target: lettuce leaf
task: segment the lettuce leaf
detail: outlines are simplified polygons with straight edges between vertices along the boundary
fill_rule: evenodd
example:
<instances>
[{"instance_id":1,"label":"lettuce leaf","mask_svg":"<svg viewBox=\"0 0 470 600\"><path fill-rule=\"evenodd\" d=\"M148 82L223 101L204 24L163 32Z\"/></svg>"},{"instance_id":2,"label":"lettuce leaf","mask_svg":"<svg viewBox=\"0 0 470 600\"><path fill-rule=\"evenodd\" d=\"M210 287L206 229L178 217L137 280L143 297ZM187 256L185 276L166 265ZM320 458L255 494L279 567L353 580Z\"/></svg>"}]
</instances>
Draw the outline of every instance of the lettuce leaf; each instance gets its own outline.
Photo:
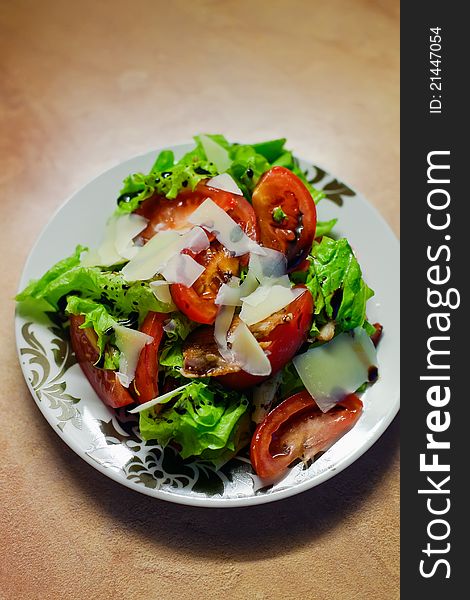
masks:
<instances>
[{"instance_id":1,"label":"lettuce leaf","mask_svg":"<svg viewBox=\"0 0 470 600\"><path fill-rule=\"evenodd\" d=\"M62 299L70 294L102 304L115 319L127 319L132 315L137 315L140 323L149 311L164 312L169 312L169 306L157 300L150 286L144 282L128 283L120 272L114 272L102 270L98 267L85 267L80 265L79 257L84 248L78 247L74 255L56 264L39 280L30 282L24 290L16 296L16 300L21 303L34 301L48 304L50 311L57 311L65 307L62 303Z\"/></svg>"},{"instance_id":2,"label":"lettuce leaf","mask_svg":"<svg viewBox=\"0 0 470 600\"><path fill-rule=\"evenodd\" d=\"M80 258L82 253L89 248L78 245L71 256L59 261L53 266L38 280L31 280L25 288L15 298L17 302L24 303L34 300L42 299L41 306L46 310L54 311L56 307L49 303L42 293L43 290L48 288L48 286L72 269L80 264Z\"/></svg>"},{"instance_id":3,"label":"lettuce leaf","mask_svg":"<svg viewBox=\"0 0 470 600\"><path fill-rule=\"evenodd\" d=\"M322 237L330 233L337 222L338 218L334 218L328 221L317 221L316 228L315 237L318 238Z\"/></svg>"},{"instance_id":4,"label":"lettuce leaf","mask_svg":"<svg viewBox=\"0 0 470 600\"><path fill-rule=\"evenodd\" d=\"M346 239L335 240L324 236L320 243L315 242L312 249L310 259L310 265L306 281L306 285L313 295L314 301L314 321L311 332L313 336L317 334L319 325L331 320L335 320L337 332L349 330L359 326L364 326L366 318L366 302L372 297L374 293L363 280L361 269L351 247Z\"/></svg>"},{"instance_id":5,"label":"lettuce leaf","mask_svg":"<svg viewBox=\"0 0 470 600\"><path fill-rule=\"evenodd\" d=\"M243 418L248 409L248 401L246 397L236 392L226 390L216 383L207 383L203 381L193 381L181 391L178 399L170 406L165 406L160 412L150 409L140 412L140 431L142 438L146 440L155 439L164 446L171 442L177 443L181 448L180 453L182 457L198 456L215 462L221 455L227 456L227 451L233 455L236 450L236 440L240 433L238 430L240 425L245 422Z\"/></svg>"},{"instance_id":6,"label":"lettuce leaf","mask_svg":"<svg viewBox=\"0 0 470 600\"><path fill-rule=\"evenodd\" d=\"M159 356L159 364L163 369L166 376L177 378L181 377L180 371L183 366L183 358L182 343L179 341L174 341L168 340L163 346Z\"/></svg>"},{"instance_id":7,"label":"lettuce leaf","mask_svg":"<svg viewBox=\"0 0 470 600\"><path fill-rule=\"evenodd\" d=\"M260 178L271 166L270 162L261 154L257 153L253 146L247 145L232 145L230 151L230 155L232 162L228 172L234 179L246 198L250 200L254 189Z\"/></svg>"},{"instance_id":8,"label":"lettuce leaf","mask_svg":"<svg viewBox=\"0 0 470 600\"><path fill-rule=\"evenodd\" d=\"M175 312L168 316L171 318L165 324L164 328L167 338L171 341L178 341L185 340L188 335L198 325L180 312Z\"/></svg>"},{"instance_id":9,"label":"lettuce leaf","mask_svg":"<svg viewBox=\"0 0 470 600\"><path fill-rule=\"evenodd\" d=\"M165 333L165 340L162 346L159 357L159 363L165 375L175 378L182 378L180 371L183 365L183 342L189 334L197 325L181 313L176 312L171 315L170 320L164 325Z\"/></svg>"},{"instance_id":10,"label":"lettuce leaf","mask_svg":"<svg viewBox=\"0 0 470 600\"><path fill-rule=\"evenodd\" d=\"M288 362L284 367L281 373L281 381L278 392L279 398L282 400L287 398L296 393L305 389L305 387L299 375L292 362Z\"/></svg>"},{"instance_id":11,"label":"lettuce leaf","mask_svg":"<svg viewBox=\"0 0 470 600\"><path fill-rule=\"evenodd\" d=\"M134 212L144 200L156 193L169 199L174 199L180 191L186 188L193 190L201 180L217 175L217 171L214 165L205 158L198 147L193 151L187 154L175 164L173 152L165 150L158 155L149 174L137 173L129 175L124 181L118 200L118 207L115 214L122 214Z\"/></svg>"},{"instance_id":12,"label":"lettuce leaf","mask_svg":"<svg viewBox=\"0 0 470 600\"><path fill-rule=\"evenodd\" d=\"M124 181L118 200L117 214L129 213L135 211L143 201L156 193L172 200L185 188L194 189L200 180L218 175L217 166L208 160L199 136L194 136L196 146L175 163L173 152L168 150L160 152L148 174L138 173L129 175ZM285 138L276 139L250 145L230 144L222 134L207 134L205 135L226 150L232 162L227 171L234 179L247 199L251 200L253 190L263 173L273 166L280 165L289 168L304 182L316 204L325 194L315 189L299 166L292 153L284 148Z\"/></svg>"},{"instance_id":13,"label":"lettuce leaf","mask_svg":"<svg viewBox=\"0 0 470 600\"><path fill-rule=\"evenodd\" d=\"M275 163L284 152L284 146L286 142L286 138L280 138L272 140L253 144L252 147L255 152L265 157L267 161L271 164Z\"/></svg>"},{"instance_id":14,"label":"lettuce leaf","mask_svg":"<svg viewBox=\"0 0 470 600\"><path fill-rule=\"evenodd\" d=\"M67 304L64 311L68 314L77 315L82 315L86 318L80 328L93 327L98 337L97 343L101 355L104 350L109 337L112 333L114 327L117 323L116 319L109 313L105 306L92 300L74 295L67 296Z\"/></svg>"},{"instance_id":15,"label":"lettuce leaf","mask_svg":"<svg viewBox=\"0 0 470 600\"><path fill-rule=\"evenodd\" d=\"M151 173L162 172L167 171L173 167L174 163L174 155L173 151L169 150L162 150L158 155L150 171Z\"/></svg>"}]
</instances>

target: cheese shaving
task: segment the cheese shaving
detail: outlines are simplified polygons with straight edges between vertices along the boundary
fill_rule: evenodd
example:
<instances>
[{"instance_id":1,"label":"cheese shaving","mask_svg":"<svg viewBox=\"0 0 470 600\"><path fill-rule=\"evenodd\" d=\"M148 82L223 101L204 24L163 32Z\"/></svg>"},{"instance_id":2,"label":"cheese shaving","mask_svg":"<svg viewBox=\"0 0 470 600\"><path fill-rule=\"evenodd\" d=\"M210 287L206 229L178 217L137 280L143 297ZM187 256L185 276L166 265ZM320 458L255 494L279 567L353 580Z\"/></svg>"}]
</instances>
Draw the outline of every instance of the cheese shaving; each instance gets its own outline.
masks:
<instances>
[{"instance_id":1,"label":"cheese shaving","mask_svg":"<svg viewBox=\"0 0 470 600\"><path fill-rule=\"evenodd\" d=\"M162 279L162 280L153 281L149 284L156 298L161 302L168 305L170 310L175 310L176 306L173 301L170 291L170 283Z\"/></svg>"},{"instance_id":2,"label":"cheese shaving","mask_svg":"<svg viewBox=\"0 0 470 600\"><path fill-rule=\"evenodd\" d=\"M133 239L142 231L147 227L148 221L147 219L140 215L134 214L125 214L116 218L115 227L115 248L119 255L127 259L131 259L137 252L139 247L134 244Z\"/></svg>"},{"instance_id":3,"label":"cheese shaving","mask_svg":"<svg viewBox=\"0 0 470 600\"><path fill-rule=\"evenodd\" d=\"M206 135L202 134L199 137L208 161L212 162L220 173L222 173L228 169L231 165L232 161L230 158L228 151L219 144Z\"/></svg>"},{"instance_id":4,"label":"cheese shaving","mask_svg":"<svg viewBox=\"0 0 470 600\"><path fill-rule=\"evenodd\" d=\"M346 395L355 392L361 385L369 380L369 368L377 365L376 350L370 338L363 328L357 328L349 332L340 334L328 343L310 349L306 352L295 357L293 363L303 383L322 411L326 412L338 402L344 399Z\"/></svg>"},{"instance_id":5,"label":"cheese shaving","mask_svg":"<svg viewBox=\"0 0 470 600\"><path fill-rule=\"evenodd\" d=\"M116 345L121 352L119 362L119 372L117 372L117 376L122 385L127 388L135 377L135 372L142 349L148 344L152 342L154 338L142 332L131 329L117 324L114 328L116 340Z\"/></svg>"},{"instance_id":6,"label":"cheese shaving","mask_svg":"<svg viewBox=\"0 0 470 600\"><path fill-rule=\"evenodd\" d=\"M235 194L243 196L242 192L232 177L227 173L223 173L209 180L207 183L208 186Z\"/></svg>"},{"instance_id":7,"label":"cheese shaving","mask_svg":"<svg viewBox=\"0 0 470 600\"><path fill-rule=\"evenodd\" d=\"M252 325L261 321L284 308L296 299L302 294L306 292L306 288L289 288L279 285L266 286L262 285L257 288L253 293L246 297L242 298L242 308L240 314L240 318L248 325Z\"/></svg>"},{"instance_id":8,"label":"cheese shaving","mask_svg":"<svg viewBox=\"0 0 470 600\"><path fill-rule=\"evenodd\" d=\"M165 403L181 393L181 391L188 387L191 383L188 383L156 398L150 400L138 406L133 409L128 411L129 413L134 414L139 413L143 411L151 408L156 405Z\"/></svg>"},{"instance_id":9,"label":"cheese shaving","mask_svg":"<svg viewBox=\"0 0 470 600\"><path fill-rule=\"evenodd\" d=\"M287 260L284 254L276 250L268 248L264 248L264 255L251 254L249 262L249 269L261 284L267 279L276 278L280 278L286 275L287 271Z\"/></svg>"},{"instance_id":10,"label":"cheese shaving","mask_svg":"<svg viewBox=\"0 0 470 600\"><path fill-rule=\"evenodd\" d=\"M138 251L138 247L134 244L133 240L147 225L148 221L143 216L132 214L126 214L111 217L106 224L103 241L98 248L87 253L83 258L81 262L82 266L110 266L124 262L133 256Z\"/></svg>"},{"instance_id":11,"label":"cheese shaving","mask_svg":"<svg viewBox=\"0 0 470 600\"><path fill-rule=\"evenodd\" d=\"M266 376L270 375L272 370L270 362L267 356L253 335L245 324L241 322L229 337L229 342L231 346L231 350L235 361L244 371L253 375L262 376Z\"/></svg>"},{"instance_id":12,"label":"cheese shaving","mask_svg":"<svg viewBox=\"0 0 470 600\"><path fill-rule=\"evenodd\" d=\"M158 233L154 236L143 246L139 250L135 257L129 261L122 270L122 274L127 281L131 281L151 279L179 249L178 243L180 236L176 231L170 230L166 230Z\"/></svg>"},{"instance_id":13,"label":"cheese shaving","mask_svg":"<svg viewBox=\"0 0 470 600\"><path fill-rule=\"evenodd\" d=\"M202 226L206 229L214 233L218 241L223 244L226 248L236 256L240 256L249 252L264 255L266 250L260 246L246 235L240 225L233 220L227 213L209 198L208 198L189 216L188 221L193 224Z\"/></svg>"},{"instance_id":14,"label":"cheese shaving","mask_svg":"<svg viewBox=\"0 0 470 600\"><path fill-rule=\"evenodd\" d=\"M238 277L232 276L227 284L222 284L219 289L215 301L215 305L236 306L241 306L241 293L240 280Z\"/></svg>"},{"instance_id":15,"label":"cheese shaving","mask_svg":"<svg viewBox=\"0 0 470 600\"><path fill-rule=\"evenodd\" d=\"M204 230L199 227L195 227L182 235L174 230L167 230L161 231L151 238L145 245L138 249L137 253L122 270L123 275L127 281L145 280L153 277L156 273L160 273L165 267L168 261L185 249L189 249L196 253L200 252L209 246L209 240Z\"/></svg>"},{"instance_id":16,"label":"cheese shaving","mask_svg":"<svg viewBox=\"0 0 470 600\"><path fill-rule=\"evenodd\" d=\"M190 288L205 270L206 269L190 256L186 254L176 254L168 261L164 268L160 270L161 275L165 278L167 282L181 284Z\"/></svg>"},{"instance_id":17,"label":"cheese shaving","mask_svg":"<svg viewBox=\"0 0 470 600\"><path fill-rule=\"evenodd\" d=\"M233 361L233 353L228 348L227 334L232 322L235 310L235 306L220 306L214 325L214 336L221 356L228 361Z\"/></svg>"}]
</instances>

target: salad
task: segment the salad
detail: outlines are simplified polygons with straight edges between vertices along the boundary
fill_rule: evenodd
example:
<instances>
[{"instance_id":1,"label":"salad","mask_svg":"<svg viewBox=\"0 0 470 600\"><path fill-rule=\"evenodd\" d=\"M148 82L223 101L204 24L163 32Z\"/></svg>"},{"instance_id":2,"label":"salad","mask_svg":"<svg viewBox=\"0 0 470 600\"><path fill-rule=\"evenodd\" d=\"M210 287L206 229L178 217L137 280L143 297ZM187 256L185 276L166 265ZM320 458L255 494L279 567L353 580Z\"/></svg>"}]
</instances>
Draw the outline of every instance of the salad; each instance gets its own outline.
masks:
<instances>
[{"instance_id":1,"label":"salad","mask_svg":"<svg viewBox=\"0 0 470 600\"><path fill-rule=\"evenodd\" d=\"M171 150L160 151L149 173L132 173L124 180L114 213L108 219L100 246L90 249L79 245L73 254L51 267L41 278L30 282L16 297L23 309L53 313L69 332L70 341L81 368L100 399L111 409L122 409L138 415L140 437L174 447L183 458L196 457L220 466L248 447L252 466L261 479L272 480L282 477L293 463L310 461L330 447L356 423L363 409L359 394L379 377L375 349L383 329L366 321L366 303L374 294L363 279L360 265L348 241L333 234L336 221L318 222L316 206L324 197L323 191L315 189L282 139L247 145L228 142L222 135L200 135L195 137L195 147L177 161Z\"/></svg>"}]
</instances>

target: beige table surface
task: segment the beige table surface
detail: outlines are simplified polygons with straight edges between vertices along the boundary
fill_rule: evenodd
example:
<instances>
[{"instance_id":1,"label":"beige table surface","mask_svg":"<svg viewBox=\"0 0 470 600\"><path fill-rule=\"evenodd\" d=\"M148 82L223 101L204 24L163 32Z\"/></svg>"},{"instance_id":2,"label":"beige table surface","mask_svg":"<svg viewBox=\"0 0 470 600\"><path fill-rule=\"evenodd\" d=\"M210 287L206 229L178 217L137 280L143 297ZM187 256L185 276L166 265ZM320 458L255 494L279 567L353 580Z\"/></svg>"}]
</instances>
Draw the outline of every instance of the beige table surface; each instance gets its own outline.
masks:
<instances>
[{"instance_id":1,"label":"beige table surface","mask_svg":"<svg viewBox=\"0 0 470 600\"><path fill-rule=\"evenodd\" d=\"M0 0L0 190L2 230L0 237L1 276L0 359L2 377L0 447L0 594L1 600L74 598L180 599L246 599L389 600L398 598L398 532L399 498L398 431L396 420L372 449L352 466L316 489L285 501L247 509L215 510L188 508L157 501L115 484L82 461L61 441L39 413L23 381L14 348L12 300L24 262L37 235L64 198L103 170L134 154L187 139L197 131L224 132L230 139L253 140L285 135L297 153L322 164L365 194L398 234L399 84L398 0L209 1Z\"/></svg>"}]
</instances>

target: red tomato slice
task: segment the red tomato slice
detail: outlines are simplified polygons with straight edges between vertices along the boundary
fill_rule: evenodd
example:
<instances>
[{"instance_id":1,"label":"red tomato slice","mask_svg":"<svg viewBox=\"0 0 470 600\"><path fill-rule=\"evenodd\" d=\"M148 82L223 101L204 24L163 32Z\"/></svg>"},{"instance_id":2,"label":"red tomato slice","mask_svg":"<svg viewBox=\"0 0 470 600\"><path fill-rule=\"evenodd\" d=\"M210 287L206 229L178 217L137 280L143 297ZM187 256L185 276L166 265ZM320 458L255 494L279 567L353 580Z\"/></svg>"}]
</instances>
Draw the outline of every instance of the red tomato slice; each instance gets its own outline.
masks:
<instances>
[{"instance_id":1,"label":"red tomato slice","mask_svg":"<svg viewBox=\"0 0 470 600\"><path fill-rule=\"evenodd\" d=\"M133 384L136 401L141 404L158 397L158 352L163 334L163 321L168 318L168 315L163 313L149 312L146 317L140 329L140 331L149 335L154 338L153 342L147 345L142 349L137 366Z\"/></svg>"},{"instance_id":2,"label":"red tomato slice","mask_svg":"<svg viewBox=\"0 0 470 600\"><path fill-rule=\"evenodd\" d=\"M379 323L374 323L375 332L370 336L373 343L376 348L382 336L383 332L383 326Z\"/></svg>"},{"instance_id":3,"label":"red tomato slice","mask_svg":"<svg viewBox=\"0 0 470 600\"><path fill-rule=\"evenodd\" d=\"M254 190L252 198L252 204L258 219L260 230L260 240L263 246L278 250L286 255L289 267L293 268L305 258L310 250L314 239L316 227L316 209L315 204L310 193L301 180L287 168L277 166L272 168L262 176ZM276 220L276 208L280 214Z\"/></svg>"},{"instance_id":4,"label":"red tomato slice","mask_svg":"<svg viewBox=\"0 0 470 600\"><path fill-rule=\"evenodd\" d=\"M188 287L181 284L172 284L170 289L173 300L178 309L190 319L198 323L205 324L213 324L217 315L217 308L212 297L206 301L200 297L193 287Z\"/></svg>"},{"instance_id":5,"label":"red tomato slice","mask_svg":"<svg viewBox=\"0 0 470 600\"><path fill-rule=\"evenodd\" d=\"M354 425L362 412L362 402L355 394L351 394L325 414L321 411L306 390L290 397L274 408L258 426L252 438L250 454L252 464L256 472L260 477L272 480L283 475L291 463L297 459L308 460L312 458L317 454L328 449Z\"/></svg>"},{"instance_id":6,"label":"red tomato slice","mask_svg":"<svg viewBox=\"0 0 470 600\"><path fill-rule=\"evenodd\" d=\"M129 392L119 381L114 371L99 369L93 366L99 357L99 352L97 344L97 336L92 328L79 329L84 321L84 316L70 316L70 333L72 346L80 366L96 393L105 404L113 408L117 408L134 403L134 400Z\"/></svg>"},{"instance_id":7,"label":"red tomato slice","mask_svg":"<svg viewBox=\"0 0 470 600\"><path fill-rule=\"evenodd\" d=\"M173 229L184 229L191 226L188 222L188 217L202 202L208 198L212 200L242 226L247 235L256 241L258 236L258 227L255 213L252 207L244 197L209 186L204 182L199 182L194 191L186 190L180 193L176 198L172 200L156 195L144 201L135 212L150 220L148 226L140 235L144 241L148 241L158 230Z\"/></svg>"},{"instance_id":8,"label":"red tomato slice","mask_svg":"<svg viewBox=\"0 0 470 600\"><path fill-rule=\"evenodd\" d=\"M260 338L257 334L257 325L251 327L255 336L269 352L268 356L272 369L271 376L283 368L295 355L306 339L311 325L313 310L313 299L311 293L307 290L283 310L287 313L281 323L276 326L264 337ZM242 371L235 373L229 373L218 378L222 384L234 389L245 389L263 381L267 377L255 376ZM262 322L263 327L272 319L276 318L277 313Z\"/></svg>"},{"instance_id":9,"label":"red tomato slice","mask_svg":"<svg viewBox=\"0 0 470 600\"><path fill-rule=\"evenodd\" d=\"M231 256L221 244L215 240L208 249L196 255L188 252L194 259L205 267L204 271L191 288L180 284L171 284L170 289L173 300L179 310L195 322L205 324L212 324L216 319L218 308L215 301L220 286L228 281L232 275L238 275L240 268L240 258Z\"/></svg>"},{"instance_id":10,"label":"red tomato slice","mask_svg":"<svg viewBox=\"0 0 470 600\"><path fill-rule=\"evenodd\" d=\"M210 198L240 224L246 234L256 241L258 237L258 228L256 216L252 207L244 197L211 187L204 182L199 182L194 191L186 190L180 193L176 199L171 200L158 196L154 196L143 202L136 212L149 220L149 224L140 236L145 242L155 235L156 229L183 229L189 226L188 217L205 199ZM190 253L193 258L205 266L205 271L191 288L180 284L173 284L170 289L172 297L179 310L195 322L212 325L217 315L217 307L214 302L221 284L227 281L231 275L238 275L240 266L248 263L248 257L234 257L210 235L211 243L210 248L196 255Z\"/></svg>"}]
</instances>

